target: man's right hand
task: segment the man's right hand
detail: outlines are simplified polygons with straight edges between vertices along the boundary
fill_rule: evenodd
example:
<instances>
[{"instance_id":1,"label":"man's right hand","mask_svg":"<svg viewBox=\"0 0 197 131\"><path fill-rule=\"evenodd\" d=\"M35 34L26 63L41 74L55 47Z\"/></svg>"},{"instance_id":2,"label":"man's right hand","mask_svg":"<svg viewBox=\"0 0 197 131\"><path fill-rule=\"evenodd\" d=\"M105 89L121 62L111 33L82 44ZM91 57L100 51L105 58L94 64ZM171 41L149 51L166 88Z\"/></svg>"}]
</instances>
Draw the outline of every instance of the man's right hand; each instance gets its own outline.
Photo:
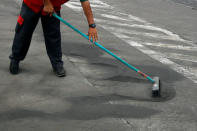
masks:
<instances>
[{"instance_id":1,"label":"man's right hand","mask_svg":"<svg viewBox=\"0 0 197 131\"><path fill-rule=\"evenodd\" d=\"M53 5L50 0L44 0L44 6L43 11L48 14L50 14L51 17L52 15L55 11Z\"/></svg>"}]
</instances>

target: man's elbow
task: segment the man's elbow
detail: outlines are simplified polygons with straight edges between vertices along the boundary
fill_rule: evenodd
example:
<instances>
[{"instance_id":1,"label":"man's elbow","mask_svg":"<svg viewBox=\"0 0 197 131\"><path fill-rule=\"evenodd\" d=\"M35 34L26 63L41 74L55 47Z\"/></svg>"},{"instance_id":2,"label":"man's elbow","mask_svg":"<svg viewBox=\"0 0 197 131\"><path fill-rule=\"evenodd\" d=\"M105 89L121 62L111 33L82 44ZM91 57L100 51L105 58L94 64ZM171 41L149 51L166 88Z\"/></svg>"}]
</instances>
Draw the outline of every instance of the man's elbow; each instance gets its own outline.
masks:
<instances>
[{"instance_id":1,"label":"man's elbow","mask_svg":"<svg viewBox=\"0 0 197 131\"><path fill-rule=\"evenodd\" d=\"M87 0L80 0L80 1L83 7L84 6L90 5L90 2Z\"/></svg>"},{"instance_id":2,"label":"man's elbow","mask_svg":"<svg viewBox=\"0 0 197 131\"><path fill-rule=\"evenodd\" d=\"M81 3L86 2L90 2L87 0L80 0Z\"/></svg>"}]
</instances>

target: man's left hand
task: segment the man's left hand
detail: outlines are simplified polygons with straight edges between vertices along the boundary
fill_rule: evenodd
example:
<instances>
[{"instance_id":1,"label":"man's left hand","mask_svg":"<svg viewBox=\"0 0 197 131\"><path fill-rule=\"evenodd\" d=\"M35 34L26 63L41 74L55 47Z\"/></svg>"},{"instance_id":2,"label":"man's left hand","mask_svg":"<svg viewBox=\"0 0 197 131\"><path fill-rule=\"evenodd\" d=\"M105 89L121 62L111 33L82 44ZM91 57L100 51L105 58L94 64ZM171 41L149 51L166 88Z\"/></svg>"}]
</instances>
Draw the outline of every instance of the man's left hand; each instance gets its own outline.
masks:
<instances>
[{"instance_id":1,"label":"man's left hand","mask_svg":"<svg viewBox=\"0 0 197 131\"><path fill-rule=\"evenodd\" d=\"M93 42L93 43L97 41L98 40L98 36L96 28L92 28L90 27L88 32L89 40L89 42L92 38Z\"/></svg>"}]
</instances>

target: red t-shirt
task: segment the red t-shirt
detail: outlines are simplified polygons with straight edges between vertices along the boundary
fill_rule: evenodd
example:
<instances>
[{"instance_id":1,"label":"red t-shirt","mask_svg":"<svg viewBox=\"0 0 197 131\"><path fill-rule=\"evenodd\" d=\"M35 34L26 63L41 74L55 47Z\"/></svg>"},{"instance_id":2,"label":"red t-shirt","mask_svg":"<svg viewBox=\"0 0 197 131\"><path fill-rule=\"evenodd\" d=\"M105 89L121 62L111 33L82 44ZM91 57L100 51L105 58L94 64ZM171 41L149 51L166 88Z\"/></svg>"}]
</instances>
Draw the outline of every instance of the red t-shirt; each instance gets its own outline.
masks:
<instances>
[{"instance_id":1,"label":"red t-shirt","mask_svg":"<svg viewBox=\"0 0 197 131\"><path fill-rule=\"evenodd\" d=\"M38 13L42 10L44 5L43 4L43 0L24 0L24 3L36 13ZM70 0L51 0L52 3L54 7L55 11L59 11L61 9L61 5L69 1Z\"/></svg>"}]
</instances>

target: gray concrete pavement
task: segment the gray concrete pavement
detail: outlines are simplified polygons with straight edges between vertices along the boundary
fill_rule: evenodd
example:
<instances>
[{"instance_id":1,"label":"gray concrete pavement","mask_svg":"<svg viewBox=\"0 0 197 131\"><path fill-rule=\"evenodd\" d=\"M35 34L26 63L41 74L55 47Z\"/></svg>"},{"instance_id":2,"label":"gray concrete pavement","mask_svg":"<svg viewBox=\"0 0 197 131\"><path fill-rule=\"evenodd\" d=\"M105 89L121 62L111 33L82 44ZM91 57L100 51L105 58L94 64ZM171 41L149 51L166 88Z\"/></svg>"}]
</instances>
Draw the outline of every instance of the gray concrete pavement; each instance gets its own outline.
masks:
<instances>
[{"instance_id":1,"label":"gray concrete pavement","mask_svg":"<svg viewBox=\"0 0 197 131\"><path fill-rule=\"evenodd\" d=\"M131 11L131 15L124 14L124 10L131 9L132 1L126 1L129 2L121 5L122 1L108 1L105 3L101 3L106 1L92 1L97 24L103 28L99 28L101 42L103 45L116 53L144 71L152 75L159 75L163 82L163 98L157 101L161 103L149 103L155 99L151 99L147 92L151 91L146 88L151 86L134 73L129 71L121 65L116 63L116 61L98 49L93 50L88 47L78 45L75 41L71 40L70 45L64 46L65 54L71 58L70 60L74 62L91 83L103 93L108 93L117 95L126 100L113 100L113 96L111 103L114 104L132 104L142 105L146 107L158 107L157 109L163 113L158 113L159 118L155 114L148 119L144 118L140 122L132 117L128 118L123 118L122 120L127 122L127 125L134 130L196 130L196 114L195 116L196 100L195 96L196 88L196 84L183 77L183 71L179 74L173 71L166 66L156 61L144 54L134 48L142 45L146 44L146 42L155 42L155 46L158 43L171 44L176 46L183 45L184 48L188 43L172 35L168 38L163 37L161 34L165 34L168 30L155 30L156 28L145 29L141 28L142 29L136 28L145 26L142 19L132 16L134 15ZM178 53L189 54L195 58L196 58L196 50L191 51L191 50L186 51L173 48L164 48L158 47L159 48L147 47L154 51L160 51L158 52L169 54L173 52ZM81 15L80 6L75 0L66 6L72 9ZM66 15L63 17L75 25L80 25L81 21L74 21L69 19L72 15ZM143 36L143 32L153 33L157 32L159 36L151 38L147 36ZM196 68L195 63L187 61L195 72ZM186 121L187 115L193 116L188 124ZM87 28L81 25L79 28L84 31ZM173 111L179 112L175 118ZM186 63L186 61L179 60L180 64ZM156 3L162 7L162 2L161 2ZM169 31L175 32L173 29L169 28ZM131 43L136 41L137 46ZM169 60L175 61L171 56ZM140 8L140 4L135 7L136 8ZM108 6L110 4L116 7ZM138 42L143 44L139 46ZM194 112L189 115L188 112ZM143 11L138 10L141 14ZM184 124L180 122L184 120ZM145 12L148 13L151 15L151 12ZM84 42L84 45L89 43ZM71 37L72 36L68 36L67 39ZM166 24L170 24L170 20L169 22ZM178 107L181 110L177 110ZM169 118L173 118L170 121ZM79 41L82 42L81 38ZM137 31L133 33L132 31ZM127 39L132 41L127 41ZM151 24L147 24L152 26ZM139 35L135 34L139 33Z\"/></svg>"},{"instance_id":2,"label":"gray concrete pavement","mask_svg":"<svg viewBox=\"0 0 197 131\"><path fill-rule=\"evenodd\" d=\"M196 20L197 13L196 9L192 9L192 7L187 6L183 4L173 2L176 1L182 1L182 3L188 3L187 0L156 0L148 0L150 1L142 0L134 0L130 1L126 0L118 1L120 0L114 0L113 2L110 0L104 0L104 2L107 2L117 8L117 9L129 14L134 14L134 15L145 19L153 24L163 28L168 29L176 34L180 35L182 38L193 41L195 43L197 43L197 31L196 33L197 28L196 24L197 22L197 18Z\"/></svg>"},{"instance_id":3,"label":"gray concrete pavement","mask_svg":"<svg viewBox=\"0 0 197 131\"><path fill-rule=\"evenodd\" d=\"M189 6L190 6L194 9L197 9L197 0L173 0L174 2L183 4Z\"/></svg>"},{"instance_id":4,"label":"gray concrete pavement","mask_svg":"<svg viewBox=\"0 0 197 131\"><path fill-rule=\"evenodd\" d=\"M0 83L0 131L52 131L56 130L71 131L165 131L196 131L197 127L197 116L196 111L197 107L196 84L179 73L176 72L167 66L144 54L129 45L123 40L119 38L107 29L102 28L102 24L98 22L98 27L100 42L106 47L152 76L157 75L161 77L163 85L162 92L162 98L158 99L150 98L151 84L139 76L134 72L130 71L115 60L97 48L63 25L62 26L62 44L64 56L65 67L68 73L67 78L58 78L53 75L49 61L45 50L42 32L41 25L39 24L34 35L30 50L25 61L21 63L22 73L16 76L9 75L8 68L9 62L8 58L13 37L19 7L10 0L3 0L0 8L1 12L0 19L1 19L0 26L1 30L0 41L0 72L1 76ZM84 32L87 32L87 24L82 13L74 11L65 6L62 11L62 17L66 19L71 23ZM113 4L118 6L122 10L127 11L126 5L121 6L114 0ZM102 18L98 9L95 13L96 18ZM158 42L165 41L172 41L159 39ZM178 44L180 43L173 40L173 44ZM155 41L155 39L150 39L150 41ZM140 37L145 41L145 38ZM192 55L196 52L191 52ZM113 2L107 1L111 4ZM142 30L143 32L148 30Z\"/></svg>"}]
</instances>

